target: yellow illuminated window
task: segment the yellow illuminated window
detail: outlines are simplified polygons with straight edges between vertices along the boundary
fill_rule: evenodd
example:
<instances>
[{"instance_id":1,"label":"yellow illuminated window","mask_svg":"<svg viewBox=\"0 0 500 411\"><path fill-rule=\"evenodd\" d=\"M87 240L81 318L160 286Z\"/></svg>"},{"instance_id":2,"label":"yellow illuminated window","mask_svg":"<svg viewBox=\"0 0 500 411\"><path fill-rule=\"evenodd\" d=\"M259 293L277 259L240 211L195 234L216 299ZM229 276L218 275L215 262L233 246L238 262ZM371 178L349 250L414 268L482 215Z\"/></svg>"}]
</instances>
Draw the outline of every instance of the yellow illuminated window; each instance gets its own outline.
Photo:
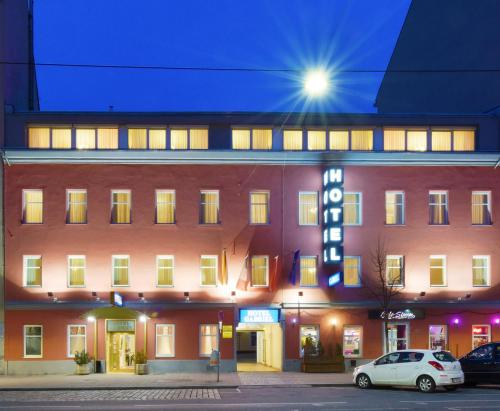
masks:
<instances>
[{"instance_id":1,"label":"yellow illuminated window","mask_svg":"<svg viewBox=\"0 0 500 411\"><path fill-rule=\"evenodd\" d=\"M315 150L326 150L326 131L320 130L308 130L307 133L307 138L308 150L312 151Z\"/></svg>"},{"instance_id":2,"label":"yellow illuminated window","mask_svg":"<svg viewBox=\"0 0 500 411\"><path fill-rule=\"evenodd\" d=\"M487 191L483 192L479 191L472 191L472 224L479 225L488 225L492 224L491 213L491 204L490 200L491 196L491 192Z\"/></svg>"},{"instance_id":3,"label":"yellow illuminated window","mask_svg":"<svg viewBox=\"0 0 500 411\"><path fill-rule=\"evenodd\" d=\"M252 129L252 149L257 150L272 150L272 129Z\"/></svg>"},{"instance_id":4,"label":"yellow illuminated window","mask_svg":"<svg viewBox=\"0 0 500 411\"><path fill-rule=\"evenodd\" d=\"M269 192L261 191L250 192L250 224L269 224Z\"/></svg>"},{"instance_id":5,"label":"yellow illuminated window","mask_svg":"<svg viewBox=\"0 0 500 411\"><path fill-rule=\"evenodd\" d=\"M434 225L448 225L448 193L445 191L429 191L429 224Z\"/></svg>"},{"instance_id":6,"label":"yellow illuminated window","mask_svg":"<svg viewBox=\"0 0 500 411\"><path fill-rule=\"evenodd\" d=\"M154 150L162 150L166 149L166 130L164 129L150 129L149 132L149 149Z\"/></svg>"},{"instance_id":7,"label":"yellow illuminated window","mask_svg":"<svg viewBox=\"0 0 500 411\"><path fill-rule=\"evenodd\" d=\"M251 270L252 268L251 277L251 285L254 287L264 287L268 286L268 277L269 267L268 256L252 256L251 263Z\"/></svg>"},{"instance_id":8,"label":"yellow illuminated window","mask_svg":"<svg viewBox=\"0 0 500 411\"><path fill-rule=\"evenodd\" d=\"M76 353L79 352L86 351L86 325L68 325L68 357L74 358Z\"/></svg>"},{"instance_id":9,"label":"yellow illuminated window","mask_svg":"<svg viewBox=\"0 0 500 411\"><path fill-rule=\"evenodd\" d=\"M43 358L43 325L24 325L24 358Z\"/></svg>"},{"instance_id":10,"label":"yellow illuminated window","mask_svg":"<svg viewBox=\"0 0 500 411\"><path fill-rule=\"evenodd\" d=\"M351 130L351 150L360 151L369 151L373 150L373 130Z\"/></svg>"},{"instance_id":11,"label":"yellow illuminated window","mask_svg":"<svg viewBox=\"0 0 500 411\"><path fill-rule=\"evenodd\" d=\"M204 150L208 149L208 129L205 128L201 129L196 129L192 128L194 129L190 129L189 135L190 143L190 149L197 150Z\"/></svg>"},{"instance_id":12,"label":"yellow illuminated window","mask_svg":"<svg viewBox=\"0 0 500 411\"><path fill-rule=\"evenodd\" d=\"M455 130L453 133L453 147L454 151L474 151L475 145L475 134L474 130Z\"/></svg>"},{"instance_id":13,"label":"yellow illuminated window","mask_svg":"<svg viewBox=\"0 0 500 411\"><path fill-rule=\"evenodd\" d=\"M71 128L52 128L52 149L71 149Z\"/></svg>"},{"instance_id":14,"label":"yellow illuminated window","mask_svg":"<svg viewBox=\"0 0 500 411\"><path fill-rule=\"evenodd\" d=\"M318 192L299 192L299 225L318 225Z\"/></svg>"},{"instance_id":15,"label":"yellow illuminated window","mask_svg":"<svg viewBox=\"0 0 500 411\"><path fill-rule=\"evenodd\" d=\"M47 149L50 148L50 128L46 127L29 127L28 130L28 147L31 148Z\"/></svg>"},{"instance_id":16,"label":"yellow illuminated window","mask_svg":"<svg viewBox=\"0 0 500 411\"><path fill-rule=\"evenodd\" d=\"M430 286L446 286L446 256L430 256Z\"/></svg>"},{"instance_id":17,"label":"yellow illuminated window","mask_svg":"<svg viewBox=\"0 0 500 411\"><path fill-rule=\"evenodd\" d=\"M87 222L87 194L86 190L67 190L67 223L72 224L83 224Z\"/></svg>"},{"instance_id":18,"label":"yellow illuminated window","mask_svg":"<svg viewBox=\"0 0 500 411\"><path fill-rule=\"evenodd\" d=\"M39 224L43 223L43 190L23 190L23 223L28 224Z\"/></svg>"},{"instance_id":19,"label":"yellow illuminated window","mask_svg":"<svg viewBox=\"0 0 500 411\"><path fill-rule=\"evenodd\" d=\"M129 286L129 262L130 264L129 256L121 255L112 255L113 275L113 282L112 286Z\"/></svg>"},{"instance_id":20,"label":"yellow illuminated window","mask_svg":"<svg viewBox=\"0 0 500 411\"><path fill-rule=\"evenodd\" d=\"M97 149L118 149L118 128L97 128Z\"/></svg>"},{"instance_id":21,"label":"yellow illuminated window","mask_svg":"<svg viewBox=\"0 0 500 411\"><path fill-rule=\"evenodd\" d=\"M427 151L427 131L423 130L407 130L407 151Z\"/></svg>"},{"instance_id":22,"label":"yellow illuminated window","mask_svg":"<svg viewBox=\"0 0 500 411\"><path fill-rule=\"evenodd\" d=\"M147 149L147 129L141 128L128 128L128 149Z\"/></svg>"},{"instance_id":23,"label":"yellow illuminated window","mask_svg":"<svg viewBox=\"0 0 500 411\"><path fill-rule=\"evenodd\" d=\"M350 193L346 192L344 195L344 221L344 225L361 225L361 193L355 192Z\"/></svg>"},{"instance_id":24,"label":"yellow illuminated window","mask_svg":"<svg viewBox=\"0 0 500 411\"><path fill-rule=\"evenodd\" d=\"M344 151L349 150L349 132L346 130L334 130L329 132L330 138L330 150L335 150Z\"/></svg>"},{"instance_id":25,"label":"yellow illuminated window","mask_svg":"<svg viewBox=\"0 0 500 411\"><path fill-rule=\"evenodd\" d=\"M96 149L96 129L76 129L76 149Z\"/></svg>"},{"instance_id":26,"label":"yellow illuminated window","mask_svg":"<svg viewBox=\"0 0 500 411\"><path fill-rule=\"evenodd\" d=\"M388 286L404 286L403 265L403 256L396 256L392 255L386 257L386 280Z\"/></svg>"},{"instance_id":27,"label":"yellow illuminated window","mask_svg":"<svg viewBox=\"0 0 500 411\"><path fill-rule=\"evenodd\" d=\"M344 270L344 286L349 287L356 287L361 285L361 257L355 256L345 256L343 264Z\"/></svg>"},{"instance_id":28,"label":"yellow illuminated window","mask_svg":"<svg viewBox=\"0 0 500 411\"><path fill-rule=\"evenodd\" d=\"M201 191L200 214L200 224L219 224L219 191Z\"/></svg>"},{"instance_id":29,"label":"yellow illuminated window","mask_svg":"<svg viewBox=\"0 0 500 411\"><path fill-rule=\"evenodd\" d=\"M174 262L174 256L157 256L157 287L173 287Z\"/></svg>"},{"instance_id":30,"label":"yellow illuminated window","mask_svg":"<svg viewBox=\"0 0 500 411\"><path fill-rule=\"evenodd\" d=\"M405 151L405 129L384 129L384 151Z\"/></svg>"},{"instance_id":31,"label":"yellow illuminated window","mask_svg":"<svg viewBox=\"0 0 500 411\"><path fill-rule=\"evenodd\" d=\"M68 256L68 287L85 287L85 277L86 261L85 256Z\"/></svg>"},{"instance_id":32,"label":"yellow illuminated window","mask_svg":"<svg viewBox=\"0 0 500 411\"><path fill-rule=\"evenodd\" d=\"M175 200L175 190L156 190L156 224L175 224L175 209L176 205Z\"/></svg>"},{"instance_id":33,"label":"yellow illuminated window","mask_svg":"<svg viewBox=\"0 0 500 411\"><path fill-rule=\"evenodd\" d=\"M250 148L250 129L233 129L232 132L232 147L233 149L244 150L249 150Z\"/></svg>"},{"instance_id":34,"label":"yellow illuminated window","mask_svg":"<svg viewBox=\"0 0 500 411\"><path fill-rule=\"evenodd\" d=\"M23 284L26 287L42 287L42 259L40 255L35 256L23 256L23 271L24 275Z\"/></svg>"},{"instance_id":35,"label":"yellow illuminated window","mask_svg":"<svg viewBox=\"0 0 500 411\"><path fill-rule=\"evenodd\" d=\"M200 327L200 357L208 357L212 354L213 350L216 350L218 346L218 337L219 339L218 324L201 324Z\"/></svg>"},{"instance_id":36,"label":"yellow illuminated window","mask_svg":"<svg viewBox=\"0 0 500 411\"><path fill-rule=\"evenodd\" d=\"M111 223L116 224L129 224L131 221L131 195L130 191L120 190L118 191L112 191L112 204Z\"/></svg>"},{"instance_id":37,"label":"yellow illuminated window","mask_svg":"<svg viewBox=\"0 0 500 411\"><path fill-rule=\"evenodd\" d=\"M432 151L451 151L451 131L432 131Z\"/></svg>"},{"instance_id":38,"label":"yellow illuminated window","mask_svg":"<svg viewBox=\"0 0 500 411\"><path fill-rule=\"evenodd\" d=\"M392 191L386 191L386 225L402 225L405 223L404 218L404 192Z\"/></svg>"},{"instance_id":39,"label":"yellow illuminated window","mask_svg":"<svg viewBox=\"0 0 500 411\"><path fill-rule=\"evenodd\" d=\"M490 256L473 256L472 264L473 278L473 286L480 287L489 286L489 274Z\"/></svg>"},{"instance_id":40,"label":"yellow illuminated window","mask_svg":"<svg viewBox=\"0 0 500 411\"><path fill-rule=\"evenodd\" d=\"M303 144L303 135L302 130L284 130L283 135L283 140L284 150L302 150Z\"/></svg>"},{"instance_id":41,"label":"yellow illuminated window","mask_svg":"<svg viewBox=\"0 0 500 411\"><path fill-rule=\"evenodd\" d=\"M156 324L156 357L175 357L175 324Z\"/></svg>"},{"instance_id":42,"label":"yellow illuminated window","mask_svg":"<svg viewBox=\"0 0 500 411\"><path fill-rule=\"evenodd\" d=\"M170 145L172 150L187 150L188 148L188 130L186 129L171 129L170 133L171 145Z\"/></svg>"},{"instance_id":43,"label":"yellow illuminated window","mask_svg":"<svg viewBox=\"0 0 500 411\"><path fill-rule=\"evenodd\" d=\"M210 256L204 255L206 256L201 256L200 262L201 282L201 286L216 286L217 284L218 256Z\"/></svg>"},{"instance_id":44,"label":"yellow illuminated window","mask_svg":"<svg viewBox=\"0 0 500 411\"><path fill-rule=\"evenodd\" d=\"M310 256L300 256L300 286L318 286L317 275L317 257L313 256L309 257Z\"/></svg>"}]
</instances>

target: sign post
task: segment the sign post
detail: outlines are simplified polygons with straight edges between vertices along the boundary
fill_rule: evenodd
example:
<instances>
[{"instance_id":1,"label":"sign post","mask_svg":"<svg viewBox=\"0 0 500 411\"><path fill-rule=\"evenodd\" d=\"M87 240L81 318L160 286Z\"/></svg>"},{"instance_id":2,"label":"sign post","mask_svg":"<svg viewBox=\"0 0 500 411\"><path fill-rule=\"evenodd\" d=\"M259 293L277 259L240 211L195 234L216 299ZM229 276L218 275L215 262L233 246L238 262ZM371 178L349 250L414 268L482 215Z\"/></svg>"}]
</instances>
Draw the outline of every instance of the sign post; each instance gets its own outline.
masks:
<instances>
[{"instance_id":1,"label":"sign post","mask_svg":"<svg viewBox=\"0 0 500 411\"><path fill-rule=\"evenodd\" d=\"M222 337L223 322L224 316L224 312L219 310L218 315L218 340L217 338L218 344L217 351L218 355L217 368L217 382L220 382L220 366L221 358L220 345L221 345L220 341Z\"/></svg>"}]
</instances>

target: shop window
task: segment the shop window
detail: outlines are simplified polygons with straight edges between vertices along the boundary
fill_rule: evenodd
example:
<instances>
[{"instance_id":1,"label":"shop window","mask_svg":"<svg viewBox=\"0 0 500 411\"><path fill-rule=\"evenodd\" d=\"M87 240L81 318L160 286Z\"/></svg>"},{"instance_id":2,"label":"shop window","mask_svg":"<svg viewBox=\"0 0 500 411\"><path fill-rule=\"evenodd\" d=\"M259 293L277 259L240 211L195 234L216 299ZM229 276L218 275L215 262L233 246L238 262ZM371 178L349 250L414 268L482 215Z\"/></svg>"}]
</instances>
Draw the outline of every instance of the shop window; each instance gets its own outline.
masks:
<instances>
[{"instance_id":1,"label":"shop window","mask_svg":"<svg viewBox=\"0 0 500 411\"><path fill-rule=\"evenodd\" d=\"M429 191L429 225L445 225L449 224L448 213L448 191Z\"/></svg>"},{"instance_id":2,"label":"shop window","mask_svg":"<svg viewBox=\"0 0 500 411\"><path fill-rule=\"evenodd\" d=\"M373 150L373 130L351 130L351 150L356 151L369 151Z\"/></svg>"},{"instance_id":3,"label":"shop window","mask_svg":"<svg viewBox=\"0 0 500 411\"><path fill-rule=\"evenodd\" d=\"M315 151L319 150L322 151L326 150L326 131L322 130L307 130L307 149L310 151Z\"/></svg>"},{"instance_id":4,"label":"shop window","mask_svg":"<svg viewBox=\"0 0 500 411\"><path fill-rule=\"evenodd\" d=\"M343 353L344 357L349 358L358 358L362 356L362 326L344 326L343 333Z\"/></svg>"},{"instance_id":5,"label":"shop window","mask_svg":"<svg viewBox=\"0 0 500 411\"><path fill-rule=\"evenodd\" d=\"M269 203L270 193L266 191L254 191L250 193L250 224L269 224Z\"/></svg>"},{"instance_id":6,"label":"shop window","mask_svg":"<svg viewBox=\"0 0 500 411\"><path fill-rule=\"evenodd\" d=\"M67 209L66 222L69 224L83 224L87 223L87 191L83 189L84 190L67 190Z\"/></svg>"},{"instance_id":7,"label":"shop window","mask_svg":"<svg viewBox=\"0 0 500 411\"><path fill-rule=\"evenodd\" d=\"M429 325L429 349L439 351L447 349L447 325Z\"/></svg>"},{"instance_id":8,"label":"shop window","mask_svg":"<svg viewBox=\"0 0 500 411\"><path fill-rule=\"evenodd\" d=\"M361 257L357 256L345 256L343 261L344 275L344 287L357 287L361 286Z\"/></svg>"},{"instance_id":9,"label":"shop window","mask_svg":"<svg viewBox=\"0 0 500 411\"><path fill-rule=\"evenodd\" d=\"M300 256L300 286L318 286L317 271L317 257L313 256Z\"/></svg>"},{"instance_id":10,"label":"shop window","mask_svg":"<svg viewBox=\"0 0 500 411\"><path fill-rule=\"evenodd\" d=\"M303 149L303 135L302 130L284 130L283 135L283 144L284 150L289 151L298 151Z\"/></svg>"},{"instance_id":11,"label":"shop window","mask_svg":"<svg viewBox=\"0 0 500 411\"><path fill-rule=\"evenodd\" d=\"M396 191L386 191L385 195L386 221L386 225L404 225L405 223L404 209L405 205L404 202L405 198L404 196L404 192Z\"/></svg>"},{"instance_id":12,"label":"shop window","mask_svg":"<svg viewBox=\"0 0 500 411\"><path fill-rule=\"evenodd\" d=\"M358 192L345 192L344 195L344 212L343 216L344 220L344 225L361 225L361 221L362 199L362 193Z\"/></svg>"},{"instance_id":13,"label":"shop window","mask_svg":"<svg viewBox=\"0 0 500 411\"><path fill-rule=\"evenodd\" d=\"M24 358L41 358L43 351L43 327L40 325L24 325Z\"/></svg>"},{"instance_id":14,"label":"shop window","mask_svg":"<svg viewBox=\"0 0 500 411\"><path fill-rule=\"evenodd\" d=\"M301 325L300 328L300 348L299 346L300 357L303 357L305 354L309 356L317 356L318 354L317 350L318 344L320 340L320 333L318 325Z\"/></svg>"},{"instance_id":15,"label":"shop window","mask_svg":"<svg viewBox=\"0 0 500 411\"><path fill-rule=\"evenodd\" d=\"M128 286L129 284L129 269L130 261L129 256L123 255L113 255L112 258L113 282L113 287Z\"/></svg>"},{"instance_id":16,"label":"shop window","mask_svg":"<svg viewBox=\"0 0 500 411\"><path fill-rule=\"evenodd\" d=\"M216 286L217 284L218 260L218 256L211 256L205 255L201 257L200 261L201 281L201 286Z\"/></svg>"},{"instance_id":17,"label":"shop window","mask_svg":"<svg viewBox=\"0 0 500 411\"><path fill-rule=\"evenodd\" d=\"M472 224L477 225L492 225L491 210L491 191L485 191L483 192L479 191L472 191Z\"/></svg>"},{"instance_id":18,"label":"shop window","mask_svg":"<svg viewBox=\"0 0 500 411\"><path fill-rule=\"evenodd\" d=\"M111 194L112 199L112 203L111 224L130 224L131 220L131 194L130 190L113 190Z\"/></svg>"},{"instance_id":19,"label":"shop window","mask_svg":"<svg viewBox=\"0 0 500 411\"><path fill-rule=\"evenodd\" d=\"M446 286L446 256L441 256L435 255L430 257L430 286Z\"/></svg>"},{"instance_id":20,"label":"shop window","mask_svg":"<svg viewBox=\"0 0 500 411\"><path fill-rule=\"evenodd\" d=\"M386 323L387 330L388 346L389 352L395 351L404 350L408 349L409 331L409 325L400 323ZM388 347L384 344L384 348Z\"/></svg>"},{"instance_id":21,"label":"shop window","mask_svg":"<svg viewBox=\"0 0 500 411\"><path fill-rule=\"evenodd\" d=\"M330 150L346 151L349 150L349 130L333 130L329 132L330 144Z\"/></svg>"},{"instance_id":22,"label":"shop window","mask_svg":"<svg viewBox=\"0 0 500 411\"><path fill-rule=\"evenodd\" d=\"M156 224L175 224L176 195L175 190L156 190Z\"/></svg>"},{"instance_id":23,"label":"shop window","mask_svg":"<svg viewBox=\"0 0 500 411\"><path fill-rule=\"evenodd\" d=\"M251 261L251 287L268 287L269 265L269 260L268 256L252 256Z\"/></svg>"},{"instance_id":24,"label":"shop window","mask_svg":"<svg viewBox=\"0 0 500 411\"><path fill-rule=\"evenodd\" d=\"M23 285L26 287L42 287L42 257L39 255L30 255L28 256L23 256Z\"/></svg>"},{"instance_id":25,"label":"shop window","mask_svg":"<svg viewBox=\"0 0 500 411\"><path fill-rule=\"evenodd\" d=\"M386 258L386 277L387 285L391 287L404 287L404 257L399 255L388 255Z\"/></svg>"},{"instance_id":26,"label":"shop window","mask_svg":"<svg viewBox=\"0 0 500 411\"><path fill-rule=\"evenodd\" d=\"M472 348L474 349L484 344L491 342L491 329L490 325L472 325Z\"/></svg>"},{"instance_id":27,"label":"shop window","mask_svg":"<svg viewBox=\"0 0 500 411\"><path fill-rule=\"evenodd\" d=\"M157 256L156 260L157 270L157 287L173 287L174 265L174 257L166 255L167 256Z\"/></svg>"},{"instance_id":28,"label":"shop window","mask_svg":"<svg viewBox=\"0 0 500 411\"><path fill-rule=\"evenodd\" d=\"M201 324L200 327L200 357L208 357L211 355L212 351L217 350L218 346L218 337L219 339L218 330L218 325L214 324Z\"/></svg>"},{"instance_id":29,"label":"shop window","mask_svg":"<svg viewBox=\"0 0 500 411\"><path fill-rule=\"evenodd\" d=\"M68 335L67 347L68 353L67 351L67 356L74 359L76 352L80 353L84 351L87 351L86 346L86 325L69 325L67 331Z\"/></svg>"},{"instance_id":30,"label":"shop window","mask_svg":"<svg viewBox=\"0 0 500 411\"><path fill-rule=\"evenodd\" d=\"M86 258L82 255L69 255L68 258L68 287L85 287Z\"/></svg>"},{"instance_id":31,"label":"shop window","mask_svg":"<svg viewBox=\"0 0 500 411\"><path fill-rule=\"evenodd\" d=\"M39 224L43 223L43 190L33 190L23 190L23 224Z\"/></svg>"},{"instance_id":32,"label":"shop window","mask_svg":"<svg viewBox=\"0 0 500 411\"><path fill-rule=\"evenodd\" d=\"M220 223L219 218L219 191L215 191L201 191L200 212L200 224L216 224Z\"/></svg>"},{"instance_id":33,"label":"shop window","mask_svg":"<svg viewBox=\"0 0 500 411\"><path fill-rule=\"evenodd\" d=\"M175 357L175 324L156 324L156 357Z\"/></svg>"},{"instance_id":34,"label":"shop window","mask_svg":"<svg viewBox=\"0 0 500 411\"><path fill-rule=\"evenodd\" d=\"M482 287L489 286L490 282L490 256L473 256L472 260L473 282L473 286L478 287Z\"/></svg>"},{"instance_id":35,"label":"shop window","mask_svg":"<svg viewBox=\"0 0 500 411\"><path fill-rule=\"evenodd\" d=\"M299 225L318 225L318 192L299 192Z\"/></svg>"}]
</instances>

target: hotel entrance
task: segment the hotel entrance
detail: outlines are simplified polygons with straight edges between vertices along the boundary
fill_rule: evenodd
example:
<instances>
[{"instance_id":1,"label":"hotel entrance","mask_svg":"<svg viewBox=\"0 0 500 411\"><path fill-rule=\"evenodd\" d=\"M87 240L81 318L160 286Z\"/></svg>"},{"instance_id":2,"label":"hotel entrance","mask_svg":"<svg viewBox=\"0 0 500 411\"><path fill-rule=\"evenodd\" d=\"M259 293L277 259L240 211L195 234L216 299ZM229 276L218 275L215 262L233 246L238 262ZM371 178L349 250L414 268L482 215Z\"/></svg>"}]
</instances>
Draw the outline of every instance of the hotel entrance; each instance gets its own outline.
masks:
<instances>
[{"instance_id":1,"label":"hotel entrance","mask_svg":"<svg viewBox=\"0 0 500 411\"><path fill-rule=\"evenodd\" d=\"M106 320L106 356L107 372L116 373L134 373L135 341L135 320Z\"/></svg>"}]
</instances>

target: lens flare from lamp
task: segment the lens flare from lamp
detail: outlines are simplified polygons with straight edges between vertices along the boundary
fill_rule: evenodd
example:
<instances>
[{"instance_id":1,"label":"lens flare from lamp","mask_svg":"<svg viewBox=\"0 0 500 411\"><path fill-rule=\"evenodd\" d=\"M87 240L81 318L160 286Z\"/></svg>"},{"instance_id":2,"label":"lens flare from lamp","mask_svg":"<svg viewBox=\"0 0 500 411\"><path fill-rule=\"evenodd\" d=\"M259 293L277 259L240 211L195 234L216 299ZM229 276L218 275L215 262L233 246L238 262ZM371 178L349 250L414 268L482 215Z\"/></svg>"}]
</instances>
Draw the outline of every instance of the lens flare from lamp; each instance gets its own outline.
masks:
<instances>
[{"instance_id":1,"label":"lens flare from lamp","mask_svg":"<svg viewBox=\"0 0 500 411\"><path fill-rule=\"evenodd\" d=\"M93 316L88 316L87 319L88 322L95 322L96 318Z\"/></svg>"},{"instance_id":2,"label":"lens flare from lamp","mask_svg":"<svg viewBox=\"0 0 500 411\"><path fill-rule=\"evenodd\" d=\"M453 318L452 321L453 324L458 325L460 323L460 319L456 317L457 318Z\"/></svg>"},{"instance_id":3,"label":"lens flare from lamp","mask_svg":"<svg viewBox=\"0 0 500 411\"><path fill-rule=\"evenodd\" d=\"M311 97L320 97L326 93L329 87L329 77L326 71L322 69L314 69L306 72L304 83L304 90L307 95Z\"/></svg>"},{"instance_id":4,"label":"lens flare from lamp","mask_svg":"<svg viewBox=\"0 0 500 411\"><path fill-rule=\"evenodd\" d=\"M495 317L493 321L496 325L500 325L500 317L496 317L496 319Z\"/></svg>"},{"instance_id":5,"label":"lens flare from lamp","mask_svg":"<svg viewBox=\"0 0 500 411\"><path fill-rule=\"evenodd\" d=\"M139 318L140 322L145 323L147 320L147 316L145 315L141 315Z\"/></svg>"}]
</instances>

